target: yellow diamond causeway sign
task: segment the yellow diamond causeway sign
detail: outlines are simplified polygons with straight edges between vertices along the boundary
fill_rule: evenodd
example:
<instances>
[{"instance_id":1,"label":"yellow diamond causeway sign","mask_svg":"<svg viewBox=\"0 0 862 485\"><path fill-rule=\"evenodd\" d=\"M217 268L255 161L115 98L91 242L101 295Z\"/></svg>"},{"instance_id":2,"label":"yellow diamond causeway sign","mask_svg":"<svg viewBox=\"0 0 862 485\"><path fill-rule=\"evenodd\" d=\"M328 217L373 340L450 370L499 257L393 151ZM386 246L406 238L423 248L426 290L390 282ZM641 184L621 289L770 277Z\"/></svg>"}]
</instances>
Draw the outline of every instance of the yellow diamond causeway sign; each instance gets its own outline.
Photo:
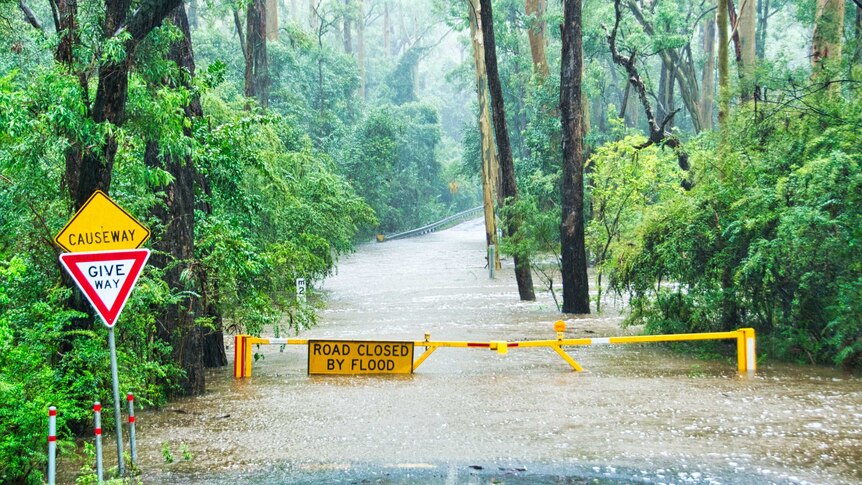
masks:
<instances>
[{"instance_id":1,"label":"yellow diamond causeway sign","mask_svg":"<svg viewBox=\"0 0 862 485\"><path fill-rule=\"evenodd\" d=\"M136 249L143 245L150 236L150 231L132 216L107 196L104 192L97 190L93 194L61 231L56 235L54 240L60 247L69 252L85 252Z\"/></svg>"}]
</instances>

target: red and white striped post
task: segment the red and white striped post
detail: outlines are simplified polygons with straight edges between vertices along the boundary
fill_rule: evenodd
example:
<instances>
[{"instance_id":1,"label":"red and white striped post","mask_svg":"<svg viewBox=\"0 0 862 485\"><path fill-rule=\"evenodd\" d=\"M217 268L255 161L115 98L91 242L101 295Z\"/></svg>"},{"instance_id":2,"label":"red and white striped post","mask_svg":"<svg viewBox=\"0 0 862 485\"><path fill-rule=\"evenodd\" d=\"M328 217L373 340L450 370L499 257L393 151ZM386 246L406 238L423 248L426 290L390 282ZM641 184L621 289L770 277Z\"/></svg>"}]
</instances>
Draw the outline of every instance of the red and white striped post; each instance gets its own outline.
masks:
<instances>
[{"instance_id":1,"label":"red and white striped post","mask_svg":"<svg viewBox=\"0 0 862 485\"><path fill-rule=\"evenodd\" d=\"M57 411L55 406L51 406L49 409L49 421L48 444L48 485L54 485L56 482L56 419Z\"/></svg>"},{"instance_id":2,"label":"red and white striped post","mask_svg":"<svg viewBox=\"0 0 862 485\"><path fill-rule=\"evenodd\" d=\"M104 471L103 466L102 441L101 412L101 405L98 401L94 403L93 411L94 409L94 416L95 448L96 459L97 479L100 484L103 480Z\"/></svg>"},{"instance_id":3,"label":"red and white striped post","mask_svg":"<svg viewBox=\"0 0 862 485\"><path fill-rule=\"evenodd\" d=\"M131 463L133 467L136 466L137 459L136 446L135 421L134 408L134 397L132 392L127 393L128 411L128 416L130 439L130 445Z\"/></svg>"}]
</instances>

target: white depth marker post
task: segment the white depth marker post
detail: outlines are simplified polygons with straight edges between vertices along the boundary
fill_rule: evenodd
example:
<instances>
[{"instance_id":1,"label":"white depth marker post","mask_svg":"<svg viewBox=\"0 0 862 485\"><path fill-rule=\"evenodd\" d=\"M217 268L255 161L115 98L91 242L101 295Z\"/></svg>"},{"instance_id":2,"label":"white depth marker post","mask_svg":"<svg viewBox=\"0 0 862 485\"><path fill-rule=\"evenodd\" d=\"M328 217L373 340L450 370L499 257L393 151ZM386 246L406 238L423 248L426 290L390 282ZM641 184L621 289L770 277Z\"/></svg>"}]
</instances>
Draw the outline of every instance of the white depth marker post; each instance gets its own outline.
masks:
<instances>
[{"instance_id":1,"label":"white depth marker post","mask_svg":"<svg viewBox=\"0 0 862 485\"><path fill-rule=\"evenodd\" d=\"M302 304L305 304L307 299L306 296L306 283L304 278L296 278L296 289L297 301Z\"/></svg>"},{"instance_id":2,"label":"white depth marker post","mask_svg":"<svg viewBox=\"0 0 862 485\"><path fill-rule=\"evenodd\" d=\"M56 407L52 406L49 409L49 423L48 446L48 485L54 485L56 482L56 416L57 412Z\"/></svg>"},{"instance_id":3,"label":"white depth marker post","mask_svg":"<svg viewBox=\"0 0 862 485\"><path fill-rule=\"evenodd\" d=\"M95 447L96 459L97 477L98 483L102 483L104 474L103 469L102 438L101 415L101 405L98 401L94 403L95 427Z\"/></svg>"},{"instance_id":4,"label":"white depth marker post","mask_svg":"<svg viewBox=\"0 0 862 485\"><path fill-rule=\"evenodd\" d=\"M137 461L135 429L134 400L133 393L127 393L129 430L130 436L130 445L131 463L133 467L136 466Z\"/></svg>"},{"instance_id":5,"label":"white depth marker post","mask_svg":"<svg viewBox=\"0 0 862 485\"><path fill-rule=\"evenodd\" d=\"M114 413L117 441L118 471L121 477L125 476L123 452L122 424L121 419L120 398L118 382L118 374L115 339L114 329L111 325L108 329L108 340L110 352L111 364L112 382L114 402Z\"/></svg>"}]
</instances>

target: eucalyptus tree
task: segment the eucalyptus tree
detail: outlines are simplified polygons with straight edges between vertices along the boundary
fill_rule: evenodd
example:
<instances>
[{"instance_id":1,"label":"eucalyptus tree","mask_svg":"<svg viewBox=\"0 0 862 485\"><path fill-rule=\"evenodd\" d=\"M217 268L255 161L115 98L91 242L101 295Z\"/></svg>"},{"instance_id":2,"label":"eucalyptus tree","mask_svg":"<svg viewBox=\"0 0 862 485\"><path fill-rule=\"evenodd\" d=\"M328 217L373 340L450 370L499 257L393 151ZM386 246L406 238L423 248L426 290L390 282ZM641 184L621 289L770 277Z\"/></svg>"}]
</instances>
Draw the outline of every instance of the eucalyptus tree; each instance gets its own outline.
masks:
<instances>
[{"instance_id":1,"label":"eucalyptus tree","mask_svg":"<svg viewBox=\"0 0 862 485\"><path fill-rule=\"evenodd\" d=\"M518 196L518 191L515 176L513 156L506 121L506 114L497 61L496 45L494 36L493 13L490 0L480 0L480 20L484 43L484 49L495 136L497 145L502 182L501 190L506 206L516 203ZM513 254L516 279L521 300L534 301L535 297L528 254ZM516 214L508 218L507 231L510 236L518 234L520 223Z\"/></svg>"}]
</instances>

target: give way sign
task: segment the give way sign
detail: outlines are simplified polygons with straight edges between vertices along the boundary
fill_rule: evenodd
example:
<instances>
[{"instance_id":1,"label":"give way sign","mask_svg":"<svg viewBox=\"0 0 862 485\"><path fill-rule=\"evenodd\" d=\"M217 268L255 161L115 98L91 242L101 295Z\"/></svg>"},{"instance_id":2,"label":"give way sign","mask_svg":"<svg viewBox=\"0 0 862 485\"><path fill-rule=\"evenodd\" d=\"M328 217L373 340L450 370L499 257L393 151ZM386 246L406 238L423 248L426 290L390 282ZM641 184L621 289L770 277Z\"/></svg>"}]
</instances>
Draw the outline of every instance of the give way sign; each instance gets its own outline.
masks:
<instances>
[{"instance_id":1,"label":"give way sign","mask_svg":"<svg viewBox=\"0 0 862 485\"><path fill-rule=\"evenodd\" d=\"M70 253L60 254L60 262L71 276L107 326L112 329L140 275L142 269L150 255L149 249L133 249L131 250Z\"/></svg>"}]
</instances>

